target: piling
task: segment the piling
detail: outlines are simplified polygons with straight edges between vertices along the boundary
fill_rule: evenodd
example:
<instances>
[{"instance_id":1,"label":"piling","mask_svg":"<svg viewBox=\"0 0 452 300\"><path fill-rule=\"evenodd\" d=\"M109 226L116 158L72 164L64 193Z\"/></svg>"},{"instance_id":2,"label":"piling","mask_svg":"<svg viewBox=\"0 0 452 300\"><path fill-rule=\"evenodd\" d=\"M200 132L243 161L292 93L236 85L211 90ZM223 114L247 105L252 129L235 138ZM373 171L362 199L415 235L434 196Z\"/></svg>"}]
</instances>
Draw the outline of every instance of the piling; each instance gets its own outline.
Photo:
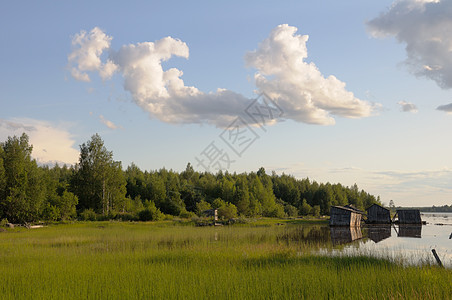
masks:
<instances>
[{"instance_id":1,"label":"piling","mask_svg":"<svg viewBox=\"0 0 452 300\"><path fill-rule=\"evenodd\" d=\"M432 252L437 262L440 267L444 267L435 249L432 249Z\"/></svg>"}]
</instances>

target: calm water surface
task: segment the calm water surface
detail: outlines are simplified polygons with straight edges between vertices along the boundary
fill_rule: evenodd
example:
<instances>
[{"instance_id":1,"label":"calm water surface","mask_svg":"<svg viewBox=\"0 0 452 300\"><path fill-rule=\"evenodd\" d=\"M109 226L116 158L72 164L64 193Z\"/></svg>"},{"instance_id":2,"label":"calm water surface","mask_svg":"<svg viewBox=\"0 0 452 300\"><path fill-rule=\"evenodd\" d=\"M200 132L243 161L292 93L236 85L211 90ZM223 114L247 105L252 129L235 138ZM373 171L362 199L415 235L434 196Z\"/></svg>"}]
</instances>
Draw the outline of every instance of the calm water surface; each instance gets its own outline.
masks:
<instances>
[{"instance_id":1,"label":"calm water surface","mask_svg":"<svg viewBox=\"0 0 452 300\"><path fill-rule=\"evenodd\" d=\"M427 225L412 226L393 225L383 226L371 226L360 228L330 228L330 236L333 246L333 250L329 249L321 249L319 253L334 255L358 255L362 254L380 257L388 257L406 264L419 264L426 263L437 264L432 253L432 248L436 250L445 267L452 268L452 213L421 213L422 220L427 222Z\"/></svg>"}]
</instances>

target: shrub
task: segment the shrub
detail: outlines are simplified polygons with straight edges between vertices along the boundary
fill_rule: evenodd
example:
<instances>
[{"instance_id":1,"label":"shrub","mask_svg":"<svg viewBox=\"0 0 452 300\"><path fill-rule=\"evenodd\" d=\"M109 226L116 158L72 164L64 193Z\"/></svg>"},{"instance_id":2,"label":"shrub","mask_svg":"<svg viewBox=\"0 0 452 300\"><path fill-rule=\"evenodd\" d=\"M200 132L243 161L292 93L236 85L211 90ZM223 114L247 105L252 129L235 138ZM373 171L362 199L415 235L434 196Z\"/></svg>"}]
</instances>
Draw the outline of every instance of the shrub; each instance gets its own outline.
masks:
<instances>
[{"instance_id":1,"label":"shrub","mask_svg":"<svg viewBox=\"0 0 452 300\"><path fill-rule=\"evenodd\" d=\"M124 213L118 213L115 218L115 219L123 221L134 221L138 220L137 216L131 213L126 212Z\"/></svg>"},{"instance_id":2,"label":"shrub","mask_svg":"<svg viewBox=\"0 0 452 300\"><path fill-rule=\"evenodd\" d=\"M153 202L151 202L146 205L147 207L139 212L138 215L139 220L142 221L154 221L161 220L164 216L162 212L157 208Z\"/></svg>"},{"instance_id":3,"label":"shrub","mask_svg":"<svg viewBox=\"0 0 452 300\"><path fill-rule=\"evenodd\" d=\"M289 204L288 203L285 207L284 205L284 211L288 217L297 217L298 215L298 209L296 207Z\"/></svg>"},{"instance_id":4,"label":"shrub","mask_svg":"<svg viewBox=\"0 0 452 300\"><path fill-rule=\"evenodd\" d=\"M0 227L2 227L7 226L5 225L9 223L7 219L8 218L3 218L0 222Z\"/></svg>"},{"instance_id":5,"label":"shrub","mask_svg":"<svg viewBox=\"0 0 452 300\"><path fill-rule=\"evenodd\" d=\"M212 203L212 206L210 206L214 209L219 209L221 207L226 205L226 202L220 198L216 198Z\"/></svg>"},{"instance_id":6,"label":"shrub","mask_svg":"<svg viewBox=\"0 0 452 300\"><path fill-rule=\"evenodd\" d=\"M186 219L189 219L195 217L196 215L195 213L188 211L184 209L183 209L179 215L179 217Z\"/></svg>"},{"instance_id":7,"label":"shrub","mask_svg":"<svg viewBox=\"0 0 452 300\"><path fill-rule=\"evenodd\" d=\"M163 214L162 220L173 220L174 218L175 217L169 214Z\"/></svg>"},{"instance_id":8,"label":"shrub","mask_svg":"<svg viewBox=\"0 0 452 300\"><path fill-rule=\"evenodd\" d=\"M316 217L319 217L320 215L320 206L318 205L316 205L312 207L311 214Z\"/></svg>"},{"instance_id":9,"label":"shrub","mask_svg":"<svg viewBox=\"0 0 452 300\"><path fill-rule=\"evenodd\" d=\"M86 209L81 213L80 214L80 219L83 221L96 221L97 217L97 216L93 209L89 208L91 209Z\"/></svg>"},{"instance_id":10,"label":"shrub","mask_svg":"<svg viewBox=\"0 0 452 300\"><path fill-rule=\"evenodd\" d=\"M44 220L53 221L60 219L60 213L59 209L55 206L50 204L48 202L42 213L42 217Z\"/></svg>"},{"instance_id":11,"label":"shrub","mask_svg":"<svg viewBox=\"0 0 452 300\"><path fill-rule=\"evenodd\" d=\"M312 207L307 203L306 199L303 199L302 204L299 209L299 211L300 215L305 216L311 213L312 211Z\"/></svg>"},{"instance_id":12,"label":"shrub","mask_svg":"<svg viewBox=\"0 0 452 300\"><path fill-rule=\"evenodd\" d=\"M197 212L198 216L201 216L203 212L212 208L210 204L204 200L199 201L201 202L196 203L196 214Z\"/></svg>"},{"instance_id":13,"label":"shrub","mask_svg":"<svg viewBox=\"0 0 452 300\"><path fill-rule=\"evenodd\" d=\"M270 217L282 218L285 216L284 207L284 206L280 204L275 204L265 215L265 216Z\"/></svg>"},{"instance_id":14,"label":"shrub","mask_svg":"<svg viewBox=\"0 0 452 300\"><path fill-rule=\"evenodd\" d=\"M237 208L235 205L228 202L222 206L218 208L218 216L223 219L229 219L236 218L237 216Z\"/></svg>"}]
</instances>

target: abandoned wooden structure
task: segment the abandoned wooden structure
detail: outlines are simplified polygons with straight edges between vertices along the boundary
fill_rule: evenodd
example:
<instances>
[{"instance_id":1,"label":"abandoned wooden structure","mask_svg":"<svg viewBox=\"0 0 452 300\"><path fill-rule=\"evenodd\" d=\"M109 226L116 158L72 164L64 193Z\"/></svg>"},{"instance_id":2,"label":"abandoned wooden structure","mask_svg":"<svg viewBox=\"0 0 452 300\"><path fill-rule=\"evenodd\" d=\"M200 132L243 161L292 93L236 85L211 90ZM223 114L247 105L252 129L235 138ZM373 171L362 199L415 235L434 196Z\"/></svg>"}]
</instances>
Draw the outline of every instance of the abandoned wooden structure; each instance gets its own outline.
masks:
<instances>
[{"instance_id":1,"label":"abandoned wooden structure","mask_svg":"<svg viewBox=\"0 0 452 300\"><path fill-rule=\"evenodd\" d=\"M347 204L349 205L346 205L343 207L351 209L358 212L362 214L364 214L364 212L360 210L351 204Z\"/></svg>"},{"instance_id":2,"label":"abandoned wooden structure","mask_svg":"<svg viewBox=\"0 0 452 300\"><path fill-rule=\"evenodd\" d=\"M374 204L368 208L367 209L367 219L366 223L373 224L390 224L391 222L390 213L389 209L383 207L377 204Z\"/></svg>"},{"instance_id":3,"label":"abandoned wooden structure","mask_svg":"<svg viewBox=\"0 0 452 300\"><path fill-rule=\"evenodd\" d=\"M420 216L420 212L419 210L409 209L411 210L404 209L400 209L398 210L397 210L395 215L394 218L398 217L398 223L401 224L422 224L422 221Z\"/></svg>"},{"instance_id":4,"label":"abandoned wooden structure","mask_svg":"<svg viewBox=\"0 0 452 300\"><path fill-rule=\"evenodd\" d=\"M355 226L357 227L361 226L361 223L363 212L352 208L340 206L332 206L330 212L330 219L329 226L347 226L351 227Z\"/></svg>"}]
</instances>

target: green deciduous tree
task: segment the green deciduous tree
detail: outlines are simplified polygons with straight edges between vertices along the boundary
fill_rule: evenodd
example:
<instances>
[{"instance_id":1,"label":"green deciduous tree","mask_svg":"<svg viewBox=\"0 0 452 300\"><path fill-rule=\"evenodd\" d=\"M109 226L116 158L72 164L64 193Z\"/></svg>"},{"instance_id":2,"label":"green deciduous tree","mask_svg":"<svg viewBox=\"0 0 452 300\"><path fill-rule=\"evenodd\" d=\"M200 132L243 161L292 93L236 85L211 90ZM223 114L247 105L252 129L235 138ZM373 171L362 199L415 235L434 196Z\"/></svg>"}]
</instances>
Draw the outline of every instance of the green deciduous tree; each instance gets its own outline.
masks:
<instances>
[{"instance_id":1,"label":"green deciduous tree","mask_svg":"<svg viewBox=\"0 0 452 300\"><path fill-rule=\"evenodd\" d=\"M300 215L304 216L309 215L312 211L312 207L308 204L306 199L303 199L302 202L301 207L300 205L299 211Z\"/></svg>"},{"instance_id":2,"label":"green deciduous tree","mask_svg":"<svg viewBox=\"0 0 452 300\"><path fill-rule=\"evenodd\" d=\"M232 219L237 217L237 208L234 204L227 202L222 206L218 208L218 215L220 218L227 219Z\"/></svg>"},{"instance_id":3,"label":"green deciduous tree","mask_svg":"<svg viewBox=\"0 0 452 300\"><path fill-rule=\"evenodd\" d=\"M58 197L58 202L54 204L58 208L59 212L59 218L62 220L67 220L72 218L76 216L76 206L78 203L78 197L74 194L73 193L68 191L64 191L62 195Z\"/></svg>"},{"instance_id":4,"label":"green deciduous tree","mask_svg":"<svg viewBox=\"0 0 452 300\"><path fill-rule=\"evenodd\" d=\"M72 179L71 183L74 193L78 196L79 202L78 208L82 210L90 208L105 215L115 210L123 210L125 206L126 185L126 181L121 167L121 163L113 160L113 153L107 150L101 137L97 134L94 134L90 141L81 145L79 162L76 167L76 171Z\"/></svg>"},{"instance_id":5,"label":"green deciduous tree","mask_svg":"<svg viewBox=\"0 0 452 300\"><path fill-rule=\"evenodd\" d=\"M247 179L244 175L239 175L236 181L234 193L234 197L233 202L237 207L239 215L249 216L250 214L250 197Z\"/></svg>"},{"instance_id":6,"label":"green deciduous tree","mask_svg":"<svg viewBox=\"0 0 452 300\"><path fill-rule=\"evenodd\" d=\"M298 210L295 206L288 204L284 206L284 210L285 214L289 217L297 217L298 215Z\"/></svg>"},{"instance_id":7,"label":"green deciduous tree","mask_svg":"<svg viewBox=\"0 0 452 300\"><path fill-rule=\"evenodd\" d=\"M218 210L218 217L222 219L230 219L235 218L238 216L237 212L237 208L234 204L227 202L226 202L220 198L216 198L213 202L211 207Z\"/></svg>"},{"instance_id":8,"label":"green deciduous tree","mask_svg":"<svg viewBox=\"0 0 452 300\"><path fill-rule=\"evenodd\" d=\"M316 205L312 207L311 214L316 217L319 217L320 215L321 210L320 205Z\"/></svg>"},{"instance_id":9,"label":"green deciduous tree","mask_svg":"<svg viewBox=\"0 0 452 300\"><path fill-rule=\"evenodd\" d=\"M14 222L26 222L38 220L43 208L45 199L45 187L42 183L42 170L37 166L36 161L31 159L32 147L29 143L28 137L25 133L19 138L15 137L8 137L7 141L1 144L2 149L1 153L4 172L3 179L1 179L3 187L0 199L0 203L3 216Z\"/></svg>"},{"instance_id":10,"label":"green deciduous tree","mask_svg":"<svg viewBox=\"0 0 452 300\"><path fill-rule=\"evenodd\" d=\"M210 204L207 202L203 200L202 200L196 204L196 212L198 216L202 216L202 214L203 212L212 208Z\"/></svg>"},{"instance_id":11,"label":"green deciduous tree","mask_svg":"<svg viewBox=\"0 0 452 300\"><path fill-rule=\"evenodd\" d=\"M5 202L6 194L6 182L4 165L3 160L4 153L2 145L0 143L0 218L2 219L5 217L4 212L4 208L3 206Z\"/></svg>"},{"instance_id":12,"label":"green deciduous tree","mask_svg":"<svg viewBox=\"0 0 452 300\"><path fill-rule=\"evenodd\" d=\"M154 221L161 220L163 217L163 213L156 207L154 202L147 200L144 203L144 209L139 212L139 219L142 221Z\"/></svg>"}]
</instances>

